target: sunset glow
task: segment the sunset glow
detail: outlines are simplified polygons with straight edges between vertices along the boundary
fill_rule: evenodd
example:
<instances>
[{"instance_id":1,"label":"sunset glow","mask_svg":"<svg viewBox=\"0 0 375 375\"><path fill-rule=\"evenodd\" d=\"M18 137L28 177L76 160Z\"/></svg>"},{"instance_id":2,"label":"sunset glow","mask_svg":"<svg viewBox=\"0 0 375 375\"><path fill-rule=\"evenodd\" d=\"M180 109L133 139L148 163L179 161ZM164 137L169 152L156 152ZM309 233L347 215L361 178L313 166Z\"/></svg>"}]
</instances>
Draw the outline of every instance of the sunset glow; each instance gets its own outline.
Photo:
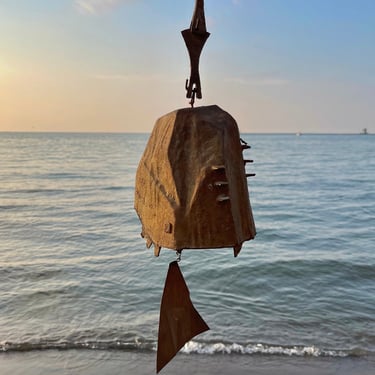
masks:
<instances>
[{"instance_id":1,"label":"sunset glow","mask_svg":"<svg viewBox=\"0 0 375 375\"><path fill-rule=\"evenodd\" d=\"M0 131L60 131L149 132L157 118L168 112L188 105L185 95L184 84L189 72L189 62L180 31L189 26L194 1L106 0L15 0L2 0L0 6ZM371 0L349 1L322 1L303 2L294 0L259 1L255 0L205 1L208 28L211 34L201 57L201 73L203 98L197 105L217 104L234 115L244 132L332 132L355 133L366 127L370 133L375 132L375 108L372 101L375 96L375 3Z\"/></svg>"}]
</instances>

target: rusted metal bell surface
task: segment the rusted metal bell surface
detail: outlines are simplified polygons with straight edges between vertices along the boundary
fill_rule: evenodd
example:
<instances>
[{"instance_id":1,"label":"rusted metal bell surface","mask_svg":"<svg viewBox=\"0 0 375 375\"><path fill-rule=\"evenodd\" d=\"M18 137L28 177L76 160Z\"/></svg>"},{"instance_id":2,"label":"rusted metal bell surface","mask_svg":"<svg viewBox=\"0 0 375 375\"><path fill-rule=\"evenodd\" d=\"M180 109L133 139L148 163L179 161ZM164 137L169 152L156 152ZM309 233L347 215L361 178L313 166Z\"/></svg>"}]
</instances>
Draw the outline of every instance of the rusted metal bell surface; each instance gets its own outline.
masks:
<instances>
[{"instance_id":1,"label":"rusted metal bell surface","mask_svg":"<svg viewBox=\"0 0 375 375\"><path fill-rule=\"evenodd\" d=\"M135 208L142 223L142 235L146 240L149 247L154 243L155 255L159 255L161 247L177 250L211 248L233 247L235 256L239 253L244 241L254 238L256 232L248 194L247 182L241 143L238 128L235 119L216 105L203 107L180 109L161 117L156 123L138 167L136 176L135 197Z\"/></svg>"}]
</instances>

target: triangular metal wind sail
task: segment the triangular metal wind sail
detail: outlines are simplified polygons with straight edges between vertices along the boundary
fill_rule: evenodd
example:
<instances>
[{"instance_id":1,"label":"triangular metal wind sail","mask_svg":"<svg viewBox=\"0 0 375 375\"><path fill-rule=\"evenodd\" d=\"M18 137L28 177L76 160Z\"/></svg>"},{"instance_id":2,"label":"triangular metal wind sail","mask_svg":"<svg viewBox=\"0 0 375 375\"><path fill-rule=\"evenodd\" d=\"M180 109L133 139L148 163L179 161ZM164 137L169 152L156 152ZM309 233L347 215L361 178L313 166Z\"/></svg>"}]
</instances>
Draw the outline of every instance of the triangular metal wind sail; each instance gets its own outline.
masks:
<instances>
[{"instance_id":1,"label":"triangular metal wind sail","mask_svg":"<svg viewBox=\"0 0 375 375\"><path fill-rule=\"evenodd\" d=\"M177 261L170 263L161 303L160 314L158 339L157 360L157 373L171 360L184 345L187 342L197 335L209 329L209 328L197 311L191 301L189 291L179 267Z\"/></svg>"}]
</instances>

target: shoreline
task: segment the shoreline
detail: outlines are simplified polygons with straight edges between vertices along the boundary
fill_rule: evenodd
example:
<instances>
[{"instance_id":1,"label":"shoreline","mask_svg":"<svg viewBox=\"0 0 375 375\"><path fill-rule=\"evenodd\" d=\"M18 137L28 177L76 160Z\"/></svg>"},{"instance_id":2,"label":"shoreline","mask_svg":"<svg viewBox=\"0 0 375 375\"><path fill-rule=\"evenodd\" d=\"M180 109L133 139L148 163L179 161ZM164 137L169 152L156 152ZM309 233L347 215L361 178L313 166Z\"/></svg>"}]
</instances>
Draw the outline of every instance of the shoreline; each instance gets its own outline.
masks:
<instances>
[{"instance_id":1,"label":"shoreline","mask_svg":"<svg viewBox=\"0 0 375 375\"><path fill-rule=\"evenodd\" d=\"M211 375L225 375L229 373L237 375L243 375L251 373L253 375L277 375L281 374L296 375L302 374L307 375L373 375L375 366L375 358L369 357L348 357L342 358L322 357L318 358L258 355L188 355L179 353L159 374L172 375L186 375L190 374ZM155 365L156 353L149 353L114 351L86 350L48 350L19 353L0 353L0 367L4 374L21 375L47 375L51 374L58 375L78 374L83 375L118 375L122 374L143 375L156 374Z\"/></svg>"}]
</instances>

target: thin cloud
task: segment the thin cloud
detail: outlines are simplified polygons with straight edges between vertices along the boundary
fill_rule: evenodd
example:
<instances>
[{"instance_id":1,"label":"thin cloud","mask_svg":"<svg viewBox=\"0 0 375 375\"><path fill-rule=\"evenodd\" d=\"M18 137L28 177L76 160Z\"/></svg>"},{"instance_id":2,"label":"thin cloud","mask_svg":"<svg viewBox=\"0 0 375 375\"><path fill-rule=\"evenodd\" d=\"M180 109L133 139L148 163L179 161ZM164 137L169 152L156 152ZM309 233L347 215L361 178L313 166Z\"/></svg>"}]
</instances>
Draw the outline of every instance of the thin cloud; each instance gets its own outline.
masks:
<instances>
[{"instance_id":1,"label":"thin cloud","mask_svg":"<svg viewBox=\"0 0 375 375\"><path fill-rule=\"evenodd\" d=\"M253 78L255 79L247 78L234 77L226 79L226 82L230 83L234 83L243 85L264 86L281 86L286 85L290 83L290 81L285 79L279 78L271 77Z\"/></svg>"},{"instance_id":2,"label":"thin cloud","mask_svg":"<svg viewBox=\"0 0 375 375\"><path fill-rule=\"evenodd\" d=\"M142 82L149 81L153 81L160 80L163 78L159 75L151 75L131 74L127 75L117 74L98 74L94 76L94 79L100 80L115 81L139 81L137 82L144 81Z\"/></svg>"},{"instance_id":3,"label":"thin cloud","mask_svg":"<svg viewBox=\"0 0 375 375\"><path fill-rule=\"evenodd\" d=\"M74 4L76 8L80 13L93 15L101 13L112 9L123 4L128 4L132 3L137 0L74 0Z\"/></svg>"},{"instance_id":4,"label":"thin cloud","mask_svg":"<svg viewBox=\"0 0 375 375\"><path fill-rule=\"evenodd\" d=\"M113 74L109 73L107 74L100 74L92 75L91 79L102 81L112 82L116 82L120 83L121 82L134 84L149 83L154 83L158 84L161 82L165 84L171 84L173 85L182 83L181 77L176 77L170 75L166 76L162 74Z\"/></svg>"}]
</instances>

